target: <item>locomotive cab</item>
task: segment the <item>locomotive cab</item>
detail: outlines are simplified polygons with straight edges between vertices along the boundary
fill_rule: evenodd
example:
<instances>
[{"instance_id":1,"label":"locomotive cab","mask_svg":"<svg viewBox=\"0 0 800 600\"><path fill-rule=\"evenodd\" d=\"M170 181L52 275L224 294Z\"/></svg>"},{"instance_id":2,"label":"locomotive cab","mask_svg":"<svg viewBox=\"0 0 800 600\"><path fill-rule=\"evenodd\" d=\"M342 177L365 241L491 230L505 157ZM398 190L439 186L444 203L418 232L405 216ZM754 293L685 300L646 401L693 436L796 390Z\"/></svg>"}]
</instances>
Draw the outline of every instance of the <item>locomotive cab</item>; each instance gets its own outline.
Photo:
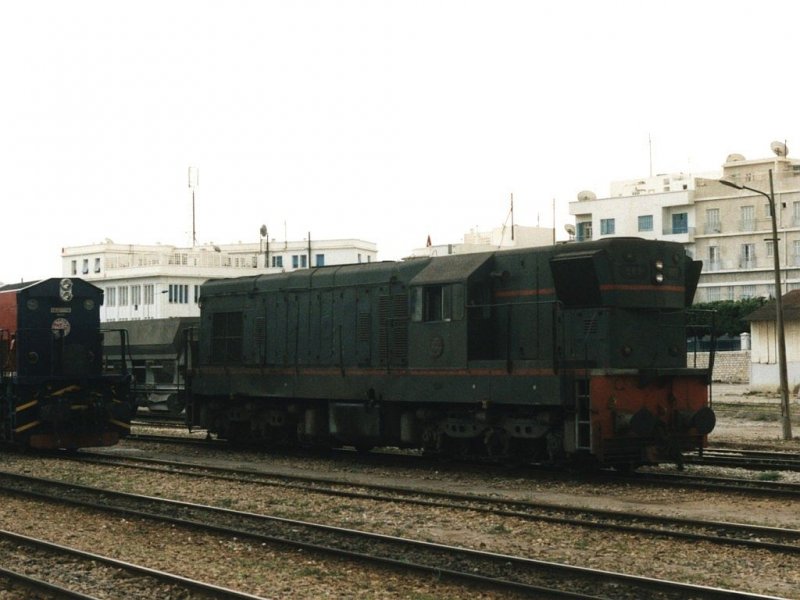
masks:
<instances>
[{"instance_id":1,"label":"locomotive cab","mask_svg":"<svg viewBox=\"0 0 800 600\"><path fill-rule=\"evenodd\" d=\"M54 279L0 288L0 337L3 341L3 370L0 376L0 441L38 448L75 448L91 445L110 445L129 432L132 409L128 400L129 375L125 366L120 372L106 373L103 361L103 337L99 330L99 307L104 299L102 290L80 279ZM124 345L124 333L120 333L120 343Z\"/></svg>"},{"instance_id":2,"label":"locomotive cab","mask_svg":"<svg viewBox=\"0 0 800 600\"><path fill-rule=\"evenodd\" d=\"M678 458L681 451L703 446L715 423L713 412L707 406L708 370L686 368L686 308L695 293L701 263L689 259L678 244L661 242L642 248L635 239L618 238L611 244L600 246L585 244L554 256L551 263L559 305L558 350L554 358L565 379L563 388L566 406L565 447L575 453L590 453L606 464L634 465Z\"/></svg>"}]
</instances>

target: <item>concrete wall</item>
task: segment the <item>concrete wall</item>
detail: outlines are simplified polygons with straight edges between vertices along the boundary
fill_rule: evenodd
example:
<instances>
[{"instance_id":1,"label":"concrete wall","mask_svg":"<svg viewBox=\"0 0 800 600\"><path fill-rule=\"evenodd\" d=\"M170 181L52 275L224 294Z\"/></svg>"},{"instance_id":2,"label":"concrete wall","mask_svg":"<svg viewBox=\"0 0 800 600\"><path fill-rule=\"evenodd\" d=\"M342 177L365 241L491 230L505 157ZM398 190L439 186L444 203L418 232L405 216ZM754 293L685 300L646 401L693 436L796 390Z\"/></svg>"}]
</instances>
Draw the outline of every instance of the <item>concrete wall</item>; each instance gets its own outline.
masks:
<instances>
[{"instance_id":1,"label":"concrete wall","mask_svg":"<svg viewBox=\"0 0 800 600\"><path fill-rule=\"evenodd\" d=\"M715 353L715 359L714 370L712 376L713 382L732 383L750 383L750 370L751 366L750 357L750 351L726 351ZM694 367L704 368L708 366L709 352L690 353L687 358L687 366Z\"/></svg>"}]
</instances>

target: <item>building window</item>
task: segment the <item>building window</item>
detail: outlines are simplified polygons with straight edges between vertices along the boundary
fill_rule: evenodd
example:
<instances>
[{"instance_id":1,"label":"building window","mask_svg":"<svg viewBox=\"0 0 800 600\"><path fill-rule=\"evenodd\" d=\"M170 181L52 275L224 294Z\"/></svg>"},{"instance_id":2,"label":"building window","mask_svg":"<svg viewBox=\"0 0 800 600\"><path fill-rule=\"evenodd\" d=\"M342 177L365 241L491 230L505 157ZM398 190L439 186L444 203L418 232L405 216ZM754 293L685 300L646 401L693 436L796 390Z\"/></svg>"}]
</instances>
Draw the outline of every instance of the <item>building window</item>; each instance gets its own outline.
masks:
<instances>
[{"instance_id":1,"label":"building window","mask_svg":"<svg viewBox=\"0 0 800 600\"><path fill-rule=\"evenodd\" d=\"M273 256L272 259L272 267L282 268L283 266L283 257L281 256Z\"/></svg>"},{"instance_id":2,"label":"building window","mask_svg":"<svg viewBox=\"0 0 800 600\"><path fill-rule=\"evenodd\" d=\"M766 256L769 257L773 257L774 253L774 246L773 241L769 240L765 241L766 247Z\"/></svg>"},{"instance_id":3,"label":"building window","mask_svg":"<svg viewBox=\"0 0 800 600\"><path fill-rule=\"evenodd\" d=\"M292 255L292 268L296 270L299 266L299 255Z\"/></svg>"},{"instance_id":4,"label":"building window","mask_svg":"<svg viewBox=\"0 0 800 600\"><path fill-rule=\"evenodd\" d=\"M323 267L325 264L324 254L316 254L315 257L315 266L318 267Z\"/></svg>"},{"instance_id":5,"label":"building window","mask_svg":"<svg viewBox=\"0 0 800 600\"><path fill-rule=\"evenodd\" d=\"M154 305L154 284L144 284L144 305Z\"/></svg>"},{"instance_id":6,"label":"building window","mask_svg":"<svg viewBox=\"0 0 800 600\"><path fill-rule=\"evenodd\" d=\"M676 213L672 215L672 234L683 234L688 233L688 213Z\"/></svg>"},{"instance_id":7,"label":"building window","mask_svg":"<svg viewBox=\"0 0 800 600\"><path fill-rule=\"evenodd\" d=\"M740 299L747 299L752 298L756 296L756 285L745 285L741 287L741 292Z\"/></svg>"},{"instance_id":8,"label":"building window","mask_svg":"<svg viewBox=\"0 0 800 600\"><path fill-rule=\"evenodd\" d=\"M741 245L740 264L740 268L751 269L756 267L755 245L751 243Z\"/></svg>"},{"instance_id":9,"label":"building window","mask_svg":"<svg viewBox=\"0 0 800 600\"><path fill-rule=\"evenodd\" d=\"M101 260L98 256L94 261L94 273L100 273L101 271Z\"/></svg>"},{"instance_id":10,"label":"building window","mask_svg":"<svg viewBox=\"0 0 800 600\"><path fill-rule=\"evenodd\" d=\"M715 302L721 300L721 291L719 287L711 287L707 289L707 302Z\"/></svg>"},{"instance_id":11,"label":"building window","mask_svg":"<svg viewBox=\"0 0 800 600\"><path fill-rule=\"evenodd\" d=\"M800 226L800 201L794 201L793 204L793 216L792 220L793 226Z\"/></svg>"},{"instance_id":12,"label":"building window","mask_svg":"<svg viewBox=\"0 0 800 600\"><path fill-rule=\"evenodd\" d=\"M357 256L357 262L360 264L362 262L362 258L361 253L358 253Z\"/></svg>"},{"instance_id":13,"label":"building window","mask_svg":"<svg viewBox=\"0 0 800 600\"><path fill-rule=\"evenodd\" d=\"M116 305L116 287L110 287L106 289L106 300L105 304L109 307L112 307Z\"/></svg>"},{"instance_id":14,"label":"building window","mask_svg":"<svg viewBox=\"0 0 800 600\"><path fill-rule=\"evenodd\" d=\"M755 230L755 207L751 205L749 206L742 206L740 210L741 217L740 224L740 231L751 231Z\"/></svg>"},{"instance_id":15,"label":"building window","mask_svg":"<svg viewBox=\"0 0 800 600\"><path fill-rule=\"evenodd\" d=\"M76 260L72 260L71 263L71 274L73 275L77 275L77 262Z\"/></svg>"},{"instance_id":16,"label":"building window","mask_svg":"<svg viewBox=\"0 0 800 600\"><path fill-rule=\"evenodd\" d=\"M119 306L128 306L128 286L119 286Z\"/></svg>"},{"instance_id":17,"label":"building window","mask_svg":"<svg viewBox=\"0 0 800 600\"><path fill-rule=\"evenodd\" d=\"M642 232L643 231L653 231L653 219L652 215L642 215L638 217L638 231Z\"/></svg>"},{"instance_id":18,"label":"building window","mask_svg":"<svg viewBox=\"0 0 800 600\"><path fill-rule=\"evenodd\" d=\"M577 241L592 241L592 222L581 222L577 224Z\"/></svg>"},{"instance_id":19,"label":"building window","mask_svg":"<svg viewBox=\"0 0 800 600\"><path fill-rule=\"evenodd\" d=\"M200 286L198 285L194 285L194 302L195 304L199 303L200 291Z\"/></svg>"},{"instance_id":20,"label":"building window","mask_svg":"<svg viewBox=\"0 0 800 600\"><path fill-rule=\"evenodd\" d=\"M168 292L169 297L168 299L169 303L176 304L188 304L188 284L170 284Z\"/></svg>"},{"instance_id":21,"label":"building window","mask_svg":"<svg viewBox=\"0 0 800 600\"><path fill-rule=\"evenodd\" d=\"M131 288L131 303L136 309L141 303L141 285L132 285Z\"/></svg>"},{"instance_id":22,"label":"building window","mask_svg":"<svg viewBox=\"0 0 800 600\"><path fill-rule=\"evenodd\" d=\"M300 263L301 268L307 268L308 264L307 259L308 261L308 259L307 255L303 254L304 255L300 255L300 259L301 265Z\"/></svg>"},{"instance_id":23,"label":"building window","mask_svg":"<svg viewBox=\"0 0 800 600\"><path fill-rule=\"evenodd\" d=\"M712 209L706 209L706 218L705 233L709 234L712 233L721 233L720 213L718 208L714 208Z\"/></svg>"},{"instance_id":24,"label":"building window","mask_svg":"<svg viewBox=\"0 0 800 600\"><path fill-rule=\"evenodd\" d=\"M609 219L601 219L601 235L613 235L615 232L615 221L614 217Z\"/></svg>"},{"instance_id":25,"label":"building window","mask_svg":"<svg viewBox=\"0 0 800 600\"><path fill-rule=\"evenodd\" d=\"M721 266L720 261L720 251L718 246L709 246L708 250L709 266L709 271L715 271L720 270Z\"/></svg>"},{"instance_id":26,"label":"building window","mask_svg":"<svg viewBox=\"0 0 800 600\"><path fill-rule=\"evenodd\" d=\"M89 272L89 260L87 259L83 259L82 272L84 274L88 274Z\"/></svg>"}]
</instances>

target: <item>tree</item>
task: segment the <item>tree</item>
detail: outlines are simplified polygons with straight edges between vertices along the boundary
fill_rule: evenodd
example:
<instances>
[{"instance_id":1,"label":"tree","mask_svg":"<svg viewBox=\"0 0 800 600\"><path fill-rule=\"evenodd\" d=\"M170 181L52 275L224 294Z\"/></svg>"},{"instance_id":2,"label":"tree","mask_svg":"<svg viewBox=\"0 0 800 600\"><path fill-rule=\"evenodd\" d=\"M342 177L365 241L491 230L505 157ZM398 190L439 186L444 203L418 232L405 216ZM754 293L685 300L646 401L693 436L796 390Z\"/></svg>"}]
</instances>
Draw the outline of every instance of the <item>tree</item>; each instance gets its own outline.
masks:
<instances>
[{"instance_id":1,"label":"tree","mask_svg":"<svg viewBox=\"0 0 800 600\"><path fill-rule=\"evenodd\" d=\"M716 337L725 334L735 336L745 332L749 332L749 322L743 320L746 316L765 304L767 300L760 297L731 301L720 301L694 304L691 308L700 311L713 311L713 321ZM703 323L711 324L711 317L701 318Z\"/></svg>"}]
</instances>

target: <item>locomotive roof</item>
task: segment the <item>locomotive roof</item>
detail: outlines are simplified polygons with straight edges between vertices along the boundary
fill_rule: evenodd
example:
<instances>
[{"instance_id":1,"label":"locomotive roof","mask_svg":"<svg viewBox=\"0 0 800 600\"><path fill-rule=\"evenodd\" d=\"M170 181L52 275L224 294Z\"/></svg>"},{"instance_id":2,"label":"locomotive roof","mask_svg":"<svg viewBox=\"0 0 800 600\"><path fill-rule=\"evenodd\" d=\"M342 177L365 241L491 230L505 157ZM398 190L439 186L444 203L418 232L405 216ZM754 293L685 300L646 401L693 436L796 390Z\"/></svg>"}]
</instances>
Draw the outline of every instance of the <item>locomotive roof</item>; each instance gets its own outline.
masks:
<instances>
[{"instance_id":1,"label":"locomotive roof","mask_svg":"<svg viewBox=\"0 0 800 600\"><path fill-rule=\"evenodd\" d=\"M50 288L56 287L45 292L56 294L58 293L58 286L63 279L70 279L76 287L86 289L90 289L95 293L103 291L98 287L80 278L62 277L54 277L45 279L0 286L0 293L5 292L9 292L25 290L39 287Z\"/></svg>"},{"instance_id":2,"label":"locomotive roof","mask_svg":"<svg viewBox=\"0 0 800 600\"><path fill-rule=\"evenodd\" d=\"M39 280L36 281L22 282L14 284L8 284L0 286L0 292L4 292L17 290L26 288L31 286L39 282Z\"/></svg>"},{"instance_id":3,"label":"locomotive roof","mask_svg":"<svg viewBox=\"0 0 800 600\"><path fill-rule=\"evenodd\" d=\"M494 253L480 253L453 255L432 259L429 264L416 275L411 281L411 285L421 285L437 283L449 283L467 280L472 274L483 266L491 259Z\"/></svg>"},{"instance_id":4,"label":"locomotive roof","mask_svg":"<svg viewBox=\"0 0 800 600\"><path fill-rule=\"evenodd\" d=\"M402 275L402 279L408 280L429 263L431 258L400 262L389 261L344 265L340 265L302 269L285 273L208 280L202 286L206 294L212 289L214 294L221 293L240 293L246 290L278 290L320 288L352 285L354 283L381 283L389 281L392 277Z\"/></svg>"}]
</instances>

